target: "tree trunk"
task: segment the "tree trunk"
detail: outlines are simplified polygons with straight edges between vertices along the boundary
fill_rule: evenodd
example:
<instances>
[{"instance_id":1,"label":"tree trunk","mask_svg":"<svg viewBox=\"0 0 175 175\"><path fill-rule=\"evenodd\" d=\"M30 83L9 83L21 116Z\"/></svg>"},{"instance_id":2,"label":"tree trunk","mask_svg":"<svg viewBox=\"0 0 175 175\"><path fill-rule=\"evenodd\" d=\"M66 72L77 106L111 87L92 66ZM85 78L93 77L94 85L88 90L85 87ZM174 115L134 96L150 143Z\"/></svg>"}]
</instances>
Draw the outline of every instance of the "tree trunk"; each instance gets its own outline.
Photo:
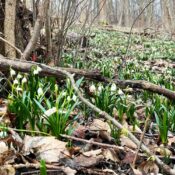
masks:
<instances>
[{"instance_id":1,"label":"tree trunk","mask_svg":"<svg viewBox=\"0 0 175 175\"><path fill-rule=\"evenodd\" d=\"M45 26L46 32L46 36L47 50L47 57L50 59L52 56L52 46L51 31L51 23L50 8L50 3L48 3L47 12L46 21Z\"/></svg>"},{"instance_id":2,"label":"tree trunk","mask_svg":"<svg viewBox=\"0 0 175 175\"><path fill-rule=\"evenodd\" d=\"M25 59L29 59L31 53L34 49L36 44L37 44L38 39L40 35L40 29L41 29L43 24L46 17L46 10L48 6L49 0L44 0L46 1L42 1L42 5L39 8L39 13L37 19L35 23L34 29L32 37L29 42L25 50L24 49L23 58Z\"/></svg>"},{"instance_id":3,"label":"tree trunk","mask_svg":"<svg viewBox=\"0 0 175 175\"><path fill-rule=\"evenodd\" d=\"M16 10L16 0L6 0L5 5L5 13L4 30L4 34L7 41L8 41L15 46L15 26ZM5 55L11 58L15 59L16 57L16 50L7 44L5 44Z\"/></svg>"}]
</instances>

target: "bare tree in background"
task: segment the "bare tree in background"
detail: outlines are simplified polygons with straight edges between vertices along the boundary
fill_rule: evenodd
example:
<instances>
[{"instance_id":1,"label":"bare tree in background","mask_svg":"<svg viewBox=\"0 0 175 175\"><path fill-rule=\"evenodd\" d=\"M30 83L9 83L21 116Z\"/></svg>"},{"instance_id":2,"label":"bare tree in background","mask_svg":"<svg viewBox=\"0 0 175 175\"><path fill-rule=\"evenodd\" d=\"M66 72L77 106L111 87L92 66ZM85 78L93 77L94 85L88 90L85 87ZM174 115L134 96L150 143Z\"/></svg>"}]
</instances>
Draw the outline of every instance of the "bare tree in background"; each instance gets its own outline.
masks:
<instances>
[{"instance_id":1,"label":"bare tree in background","mask_svg":"<svg viewBox=\"0 0 175 175\"><path fill-rule=\"evenodd\" d=\"M16 11L16 0L6 0L5 5L5 13L4 30L4 34L6 39L11 42L12 45L15 45L15 27ZM15 59L16 57L16 50L7 44L5 44L5 55L11 58Z\"/></svg>"}]
</instances>

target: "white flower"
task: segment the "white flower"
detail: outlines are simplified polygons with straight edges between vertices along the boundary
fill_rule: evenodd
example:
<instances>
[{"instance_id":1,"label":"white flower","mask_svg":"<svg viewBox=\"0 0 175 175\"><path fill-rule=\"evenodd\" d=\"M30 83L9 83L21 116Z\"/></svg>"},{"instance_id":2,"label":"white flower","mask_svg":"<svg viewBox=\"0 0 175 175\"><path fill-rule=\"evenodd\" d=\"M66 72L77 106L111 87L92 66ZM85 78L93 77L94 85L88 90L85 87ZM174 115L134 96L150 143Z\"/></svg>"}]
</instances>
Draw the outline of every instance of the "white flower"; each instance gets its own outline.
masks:
<instances>
[{"instance_id":1,"label":"white flower","mask_svg":"<svg viewBox=\"0 0 175 175\"><path fill-rule=\"evenodd\" d=\"M95 104L95 99L94 98L91 99L93 104L94 102Z\"/></svg>"},{"instance_id":2,"label":"white flower","mask_svg":"<svg viewBox=\"0 0 175 175\"><path fill-rule=\"evenodd\" d=\"M22 91L22 88L18 87L15 89L18 91Z\"/></svg>"},{"instance_id":3,"label":"white flower","mask_svg":"<svg viewBox=\"0 0 175 175\"><path fill-rule=\"evenodd\" d=\"M37 66L33 73L34 73L34 75L40 74L38 73L41 72L43 70L38 66Z\"/></svg>"},{"instance_id":4,"label":"white flower","mask_svg":"<svg viewBox=\"0 0 175 175\"><path fill-rule=\"evenodd\" d=\"M111 86L111 91L113 91L111 92L116 91L117 87L115 83L114 82Z\"/></svg>"},{"instance_id":5,"label":"white flower","mask_svg":"<svg viewBox=\"0 0 175 175\"><path fill-rule=\"evenodd\" d=\"M13 83L16 84L18 84L18 80L16 78Z\"/></svg>"},{"instance_id":6,"label":"white flower","mask_svg":"<svg viewBox=\"0 0 175 175\"><path fill-rule=\"evenodd\" d=\"M98 90L100 93L102 91L103 87L102 85L99 85Z\"/></svg>"},{"instance_id":7,"label":"white flower","mask_svg":"<svg viewBox=\"0 0 175 175\"><path fill-rule=\"evenodd\" d=\"M19 73L18 72L17 79L21 79L23 76Z\"/></svg>"},{"instance_id":8,"label":"white flower","mask_svg":"<svg viewBox=\"0 0 175 175\"><path fill-rule=\"evenodd\" d=\"M76 102L77 98L77 96L75 95L73 95L72 100Z\"/></svg>"},{"instance_id":9,"label":"white flower","mask_svg":"<svg viewBox=\"0 0 175 175\"><path fill-rule=\"evenodd\" d=\"M68 96L67 99L69 102L71 100L70 96Z\"/></svg>"},{"instance_id":10,"label":"white flower","mask_svg":"<svg viewBox=\"0 0 175 175\"><path fill-rule=\"evenodd\" d=\"M37 91L37 92L39 96L43 95L43 91L41 87L39 87Z\"/></svg>"},{"instance_id":11,"label":"white flower","mask_svg":"<svg viewBox=\"0 0 175 175\"><path fill-rule=\"evenodd\" d=\"M14 75L16 75L16 72L12 69L10 69L10 74L12 78Z\"/></svg>"},{"instance_id":12,"label":"white flower","mask_svg":"<svg viewBox=\"0 0 175 175\"><path fill-rule=\"evenodd\" d=\"M119 88L118 93L119 95L123 95L124 94L122 90L120 89Z\"/></svg>"},{"instance_id":13,"label":"white flower","mask_svg":"<svg viewBox=\"0 0 175 175\"><path fill-rule=\"evenodd\" d=\"M95 85L91 85L89 88L89 90L92 94L93 93L97 90L96 89Z\"/></svg>"},{"instance_id":14,"label":"white flower","mask_svg":"<svg viewBox=\"0 0 175 175\"><path fill-rule=\"evenodd\" d=\"M22 83L26 83L27 81L26 77L25 76L22 80Z\"/></svg>"},{"instance_id":15,"label":"white flower","mask_svg":"<svg viewBox=\"0 0 175 175\"><path fill-rule=\"evenodd\" d=\"M66 96L66 92L64 92L63 91L62 96Z\"/></svg>"}]
</instances>

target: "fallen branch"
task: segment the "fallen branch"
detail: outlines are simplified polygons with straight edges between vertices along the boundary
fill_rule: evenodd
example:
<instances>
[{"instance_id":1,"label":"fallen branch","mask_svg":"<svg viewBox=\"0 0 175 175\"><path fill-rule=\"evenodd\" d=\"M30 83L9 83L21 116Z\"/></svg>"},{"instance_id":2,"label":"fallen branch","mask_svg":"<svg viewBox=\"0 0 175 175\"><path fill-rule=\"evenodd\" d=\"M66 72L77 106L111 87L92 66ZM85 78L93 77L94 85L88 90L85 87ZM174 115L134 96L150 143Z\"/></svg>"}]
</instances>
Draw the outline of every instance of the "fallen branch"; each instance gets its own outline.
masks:
<instances>
[{"instance_id":1,"label":"fallen branch","mask_svg":"<svg viewBox=\"0 0 175 175\"><path fill-rule=\"evenodd\" d=\"M76 85L73 75L66 70L65 70L61 68L52 68L43 64L36 64L43 70L40 72L45 73L49 73L56 76L59 74L63 76L64 75L70 79L72 86L75 92L78 96L80 100L94 111L98 113L105 118L110 121L118 128L122 130L126 133L127 133L129 139L130 138L139 148L140 144L140 141L126 128L111 116L107 113L101 110L97 107L91 103L86 99L83 96ZM29 72L31 67L31 66L36 65L35 63L31 63L16 61L8 60L4 58L5 59L4 62L2 62L3 58L4 57L0 56L0 68L3 68L4 65L8 70L11 66L14 70L15 69L22 71L22 70L26 72L26 69L27 67ZM165 172L171 175L175 175L175 170L170 168L169 166L164 163L155 155L150 151L150 149L143 144L141 146L142 151L146 153L149 156L153 157L158 166L162 168ZM13 64L9 64L12 62L13 62ZM21 64L21 65L19 64L20 62Z\"/></svg>"},{"instance_id":2,"label":"fallen branch","mask_svg":"<svg viewBox=\"0 0 175 175\"><path fill-rule=\"evenodd\" d=\"M154 157L155 161L159 167L161 167L165 172L170 174L171 175L175 175L175 170L173 169L172 169L161 160L155 155L150 151L150 149L143 144L140 146L140 141L126 128L111 116L107 113L101 110L97 107L91 103L86 99L83 97L82 93L81 93L76 85L75 81L73 77L73 75L66 71L60 68L55 69L58 70L67 76L70 80L73 88L76 93L81 101L89 107L94 111L98 113L102 116L103 116L108 120L110 121L118 128L125 131L125 134L127 131L128 138L130 138L139 148L139 145L142 150L144 152L149 156L150 156Z\"/></svg>"},{"instance_id":3,"label":"fallen branch","mask_svg":"<svg viewBox=\"0 0 175 175\"><path fill-rule=\"evenodd\" d=\"M0 70L2 71L4 70L9 71L10 67L11 68L18 71L25 72L30 72L32 66L36 66L37 65L41 67L43 69L42 70L39 74L42 76L46 75L49 76L54 76L61 79L65 78L65 75L59 69L64 70L72 74L74 74L78 76L83 76L86 78L102 82L109 83L114 83L121 88L124 88L129 87L141 89L160 94L172 100L175 100L175 92L146 81L142 80L120 80L116 79L112 80L104 77L101 75L99 71L90 71L77 69L71 68L55 68L47 66L46 66L43 64L32 62L23 61L17 60L12 60L8 59L1 55L0 56Z\"/></svg>"}]
</instances>

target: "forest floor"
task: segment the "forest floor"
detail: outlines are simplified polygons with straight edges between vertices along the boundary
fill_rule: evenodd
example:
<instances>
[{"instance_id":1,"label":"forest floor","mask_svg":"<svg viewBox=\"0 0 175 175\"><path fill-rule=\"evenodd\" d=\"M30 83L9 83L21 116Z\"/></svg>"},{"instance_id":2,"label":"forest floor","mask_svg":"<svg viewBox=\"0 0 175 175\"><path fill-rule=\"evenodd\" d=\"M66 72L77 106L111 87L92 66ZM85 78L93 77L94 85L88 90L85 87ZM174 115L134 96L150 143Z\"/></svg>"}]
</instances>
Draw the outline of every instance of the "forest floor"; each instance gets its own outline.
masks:
<instances>
[{"instance_id":1,"label":"forest floor","mask_svg":"<svg viewBox=\"0 0 175 175\"><path fill-rule=\"evenodd\" d=\"M0 175L6 175L21 174L26 175L65 174L70 175L79 174L92 174L99 175L118 174L122 175L127 174L131 175L158 174L165 174L162 168L157 165L154 156L149 156L138 147L128 136L128 130L135 135L138 140L149 148L153 154L159 158L173 169L175 161L175 108L174 101L167 98L162 95L141 89L128 87L120 88L113 83L105 83L88 80L84 77L80 77L76 80L76 84L85 98L101 110L106 112L116 120L122 124L123 129L118 128L110 121L104 118L104 116L95 112L81 101L74 90L69 79L62 81L52 77L39 77L40 67L34 67L30 74L17 72L11 68L8 83L10 87L6 89L7 85L7 78L2 75L0 77L0 87L1 93L7 94L5 98L0 98ZM93 29L92 33L94 37L90 39L88 47L83 49L73 44L66 44L62 60L61 66L73 68L100 71L103 76L111 79L128 80L145 80L170 90L175 91L175 41L170 40L167 36L155 36L131 35L129 47L128 46L128 34L122 32Z\"/></svg>"}]
</instances>

